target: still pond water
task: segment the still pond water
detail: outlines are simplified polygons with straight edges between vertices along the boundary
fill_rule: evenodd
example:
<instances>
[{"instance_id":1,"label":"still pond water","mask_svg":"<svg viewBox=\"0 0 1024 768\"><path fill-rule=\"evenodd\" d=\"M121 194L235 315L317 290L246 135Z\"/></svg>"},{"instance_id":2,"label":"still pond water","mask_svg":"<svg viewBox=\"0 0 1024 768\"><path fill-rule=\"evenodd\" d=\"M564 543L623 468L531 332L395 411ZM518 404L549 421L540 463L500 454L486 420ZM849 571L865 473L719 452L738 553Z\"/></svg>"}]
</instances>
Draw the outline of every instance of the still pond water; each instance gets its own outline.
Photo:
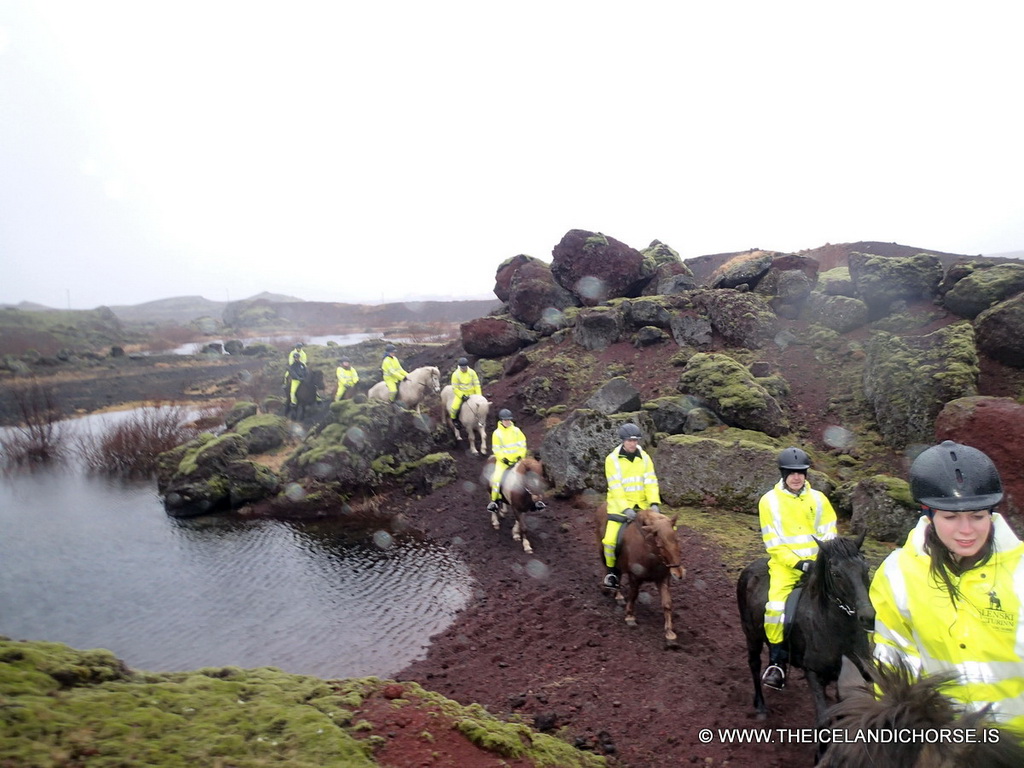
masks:
<instances>
[{"instance_id":1,"label":"still pond water","mask_svg":"<svg viewBox=\"0 0 1024 768\"><path fill-rule=\"evenodd\" d=\"M74 467L0 475L0 634L16 639L56 641L81 649L108 648L132 668L156 671L187 670L210 666L274 666L290 672L328 677L391 676L424 653L430 636L446 628L469 599L473 587L467 566L451 551L434 544L382 534L353 542L338 522L289 522L241 519L231 513L181 520L166 516L153 482L124 482L89 476ZM110 414L71 421L75 429L92 428L125 415Z\"/></svg>"}]
</instances>

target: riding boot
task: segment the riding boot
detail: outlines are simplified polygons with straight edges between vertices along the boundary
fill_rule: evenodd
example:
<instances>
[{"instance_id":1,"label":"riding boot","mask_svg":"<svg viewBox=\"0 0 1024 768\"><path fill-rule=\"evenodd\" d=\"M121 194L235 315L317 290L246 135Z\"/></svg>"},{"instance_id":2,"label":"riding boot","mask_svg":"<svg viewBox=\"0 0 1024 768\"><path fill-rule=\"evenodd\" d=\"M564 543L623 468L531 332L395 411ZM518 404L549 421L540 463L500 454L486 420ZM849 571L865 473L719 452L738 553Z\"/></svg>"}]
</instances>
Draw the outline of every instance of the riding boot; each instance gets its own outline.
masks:
<instances>
[{"instance_id":1,"label":"riding boot","mask_svg":"<svg viewBox=\"0 0 1024 768\"><path fill-rule=\"evenodd\" d=\"M783 644L777 644L769 643L769 665L762 676L762 683L767 687L777 690L783 690L785 686L786 671L788 660L788 652L786 648Z\"/></svg>"},{"instance_id":2,"label":"riding boot","mask_svg":"<svg viewBox=\"0 0 1024 768\"><path fill-rule=\"evenodd\" d=\"M602 586L607 589L614 590L618 589L620 583L619 579L620 573L619 569L615 566L606 566L606 574L602 582Z\"/></svg>"}]
</instances>

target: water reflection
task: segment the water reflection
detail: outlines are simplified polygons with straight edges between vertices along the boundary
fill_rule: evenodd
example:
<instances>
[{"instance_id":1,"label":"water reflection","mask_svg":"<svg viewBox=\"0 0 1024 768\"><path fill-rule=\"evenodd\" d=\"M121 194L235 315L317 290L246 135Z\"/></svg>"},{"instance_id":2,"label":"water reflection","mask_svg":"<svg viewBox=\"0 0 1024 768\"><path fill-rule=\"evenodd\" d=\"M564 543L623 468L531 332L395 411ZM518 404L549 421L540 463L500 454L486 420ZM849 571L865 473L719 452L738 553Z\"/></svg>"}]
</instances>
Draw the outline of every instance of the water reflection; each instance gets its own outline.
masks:
<instances>
[{"instance_id":1,"label":"water reflection","mask_svg":"<svg viewBox=\"0 0 1024 768\"><path fill-rule=\"evenodd\" d=\"M231 514L181 520L166 516L152 482L122 482L59 469L7 474L0 479L0 633L14 638L57 641L81 648L106 647L137 669L169 670L228 665L279 667L287 671L328 677L391 676L423 653L429 637L445 628L469 598L471 582L467 566L444 547L406 537L395 538L387 549L374 545L372 537L352 541L341 523L328 521L305 523L241 519Z\"/></svg>"}]
</instances>

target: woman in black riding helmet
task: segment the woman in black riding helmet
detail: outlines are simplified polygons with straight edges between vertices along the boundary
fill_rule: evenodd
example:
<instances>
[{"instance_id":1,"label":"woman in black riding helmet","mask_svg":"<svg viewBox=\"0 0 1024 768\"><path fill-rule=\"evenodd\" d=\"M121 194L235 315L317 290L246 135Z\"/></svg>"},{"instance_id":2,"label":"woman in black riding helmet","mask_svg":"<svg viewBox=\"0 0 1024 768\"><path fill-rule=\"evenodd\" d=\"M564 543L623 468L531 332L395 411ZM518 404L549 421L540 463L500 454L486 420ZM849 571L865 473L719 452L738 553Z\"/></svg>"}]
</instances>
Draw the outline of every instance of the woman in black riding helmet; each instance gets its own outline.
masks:
<instances>
[{"instance_id":1,"label":"woman in black riding helmet","mask_svg":"<svg viewBox=\"0 0 1024 768\"><path fill-rule=\"evenodd\" d=\"M903 546L890 554L875 573L869 593L876 612L873 655L880 663L904 663L919 674L954 673L956 679L942 691L975 712L987 706L993 718L1016 729L1018 738L1024 738L1024 545L994 508L1003 498L1002 480L992 460L980 450L947 440L920 453L910 468L910 487L914 500L922 506L922 515Z\"/></svg>"}]
</instances>

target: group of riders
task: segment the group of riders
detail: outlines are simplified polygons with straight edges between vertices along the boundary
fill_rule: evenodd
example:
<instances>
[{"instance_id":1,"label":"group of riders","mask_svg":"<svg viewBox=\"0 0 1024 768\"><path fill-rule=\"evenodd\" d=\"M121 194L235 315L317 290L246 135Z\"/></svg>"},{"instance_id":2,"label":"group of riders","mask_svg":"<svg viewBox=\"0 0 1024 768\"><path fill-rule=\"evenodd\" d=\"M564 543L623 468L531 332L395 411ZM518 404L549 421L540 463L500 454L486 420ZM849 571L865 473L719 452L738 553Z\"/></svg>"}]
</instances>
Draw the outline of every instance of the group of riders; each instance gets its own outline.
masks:
<instances>
[{"instance_id":1,"label":"group of riders","mask_svg":"<svg viewBox=\"0 0 1024 768\"><path fill-rule=\"evenodd\" d=\"M1024 737L1024 545L996 509L1003 498L1003 483L994 462L981 450L947 440L920 452L910 467L910 491L922 514L903 546L890 553L873 576L869 593L876 614L873 638L874 656L881 664L902 665L918 675L946 674L953 680L943 691L971 711L985 710L1002 725L1012 727ZM776 456L780 480L758 500L760 531L768 557L769 589L764 615L764 629L769 648L769 664L761 679L766 687L784 690L789 660L785 638L787 596L812 569L821 542L837 537L836 514L826 495L810 486L811 457L799 447L787 447ZM625 423L618 430L619 443L605 458L607 520L602 542L605 570L601 587L616 591L621 584L616 551L622 528L633 521L641 508L660 512L660 489L652 457L640 446L644 436L637 424ZM503 474L527 454L527 439L508 408L501 408L491 439L495 463L487 511L497 511L502 500L500 485ZM459 409L468 397L482 394L479 377L462 356L450 378L455 396L447 414L457 426ZM389 343L380 366L392 401L396 398L399 384L407 375ZM344 356L337 368L339 400L358 380L358 375ZM289 354L289 361L307 362L301 343Z\"/></svg>"}]
</instances>

